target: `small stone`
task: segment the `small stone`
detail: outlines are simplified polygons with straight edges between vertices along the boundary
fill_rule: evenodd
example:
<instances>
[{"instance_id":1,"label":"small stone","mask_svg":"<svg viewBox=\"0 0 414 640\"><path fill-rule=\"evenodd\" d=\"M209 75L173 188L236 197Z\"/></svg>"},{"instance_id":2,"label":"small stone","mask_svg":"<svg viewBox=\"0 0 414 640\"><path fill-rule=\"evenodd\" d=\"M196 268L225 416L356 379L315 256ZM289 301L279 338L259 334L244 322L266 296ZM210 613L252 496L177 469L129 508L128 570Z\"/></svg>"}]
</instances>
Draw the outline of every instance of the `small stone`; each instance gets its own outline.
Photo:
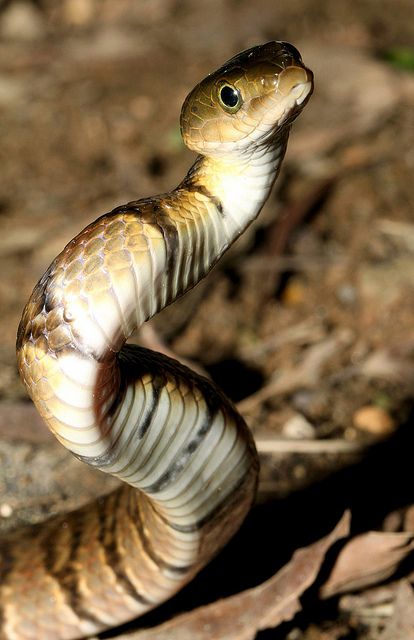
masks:
<instances>
[{"instance_id":1,"label":"small stone","mask_svg":"<svg viewBox=\"0 0 414 640\"><path fill-rule=\"evenodd\" d=\"M32 4L20 0L16 0L5 9L0 22L0 32L2 36L12 39L29 41L38 40L44 36L46 30L43 18L39 10Z\"/></svg>"},{"instance_id":2,"label":"small stone","mask_svg":"<svg viewBox=\"0 0 414 640\"><path fill-rule=\"evenodd\" d=\"M6 503L2 503L1 505L0 503L0 516L4 518L8 518L12 515L13 511L13 509L10 504Z\"/></svg>"},{"instance_id":3,"label":"small stone","mask_svg":"<svg viewBox=\"0 0 414 640\"><path fill-rule=\"evenodd\" d=\"M303 464L298 464L293 467L293 475L296 480L303 480L306 476L306 468Z\"/></svg>"},{"instance_id":4,"label":"small stone","mask_svg":"<svg viewBox=\"0 0 414 640\"><path fill-rule=\"evenodd\" d=\"M354 442L358 439L358 434L357 430L353 427L350 426L345 428L344 433L344 439L349 442Z\"/></svg>"},{"instance_id":5,"label":"small stone","mask_svg":"<svg viewBox=\"0 0 414 640\"><path fill-rule=\"evenodd\" d=\"M286 421L282 428L282 433L286 438L293 439L314 439L316 434L314 426L302 415L298 413L294 415Z\"/></svg>"},{"instance_id":6,"label":"small stone","mask_svg":"<svg viewBox=\"0 0 414 640\"><path fill-rule=\"evenodd\" d=\"M304 300L306 296L306 289L304 284L302 280L298 278L292 277L287 284L282 294L282 299L283 303L289 306L295 306L301 304Z\"/></svg>"},{"instance_id":7,"label":"small stone","mask_svg":"<svg viewBox=\"0 0 414 640\"><path fill-rule=\"evenodd\" d=\"M395 422L389 414L389 413L382 408L372 405L367 405L357 410L353 416L353 423L356 428L360 430L365 431L378 436L386 436L390 434L395 430L396 426Z\"/></svg>"},{"instance_id":8,"label":"small stone","mask_svg":"<svg viewBox=\"0 0 414 640\"><path fill-rule=\"evenodd\" d=\"M67 23L74 26L82 26L91 22L95 15L95 0L66 0L63 6L64 14L64 18Z\"/></svg>"},{"instance_id":9,"label":"small stone","mask_svg":"<svg viewBox=\"0 0 414 640\"><path fill-rule=\"evenodd\" d=\"M339 300L344 304L349 306L353 305L356 301L356 291L355 287L347 283L345 283L338 287L336 294Z\"/></svg>"}]
</instances>

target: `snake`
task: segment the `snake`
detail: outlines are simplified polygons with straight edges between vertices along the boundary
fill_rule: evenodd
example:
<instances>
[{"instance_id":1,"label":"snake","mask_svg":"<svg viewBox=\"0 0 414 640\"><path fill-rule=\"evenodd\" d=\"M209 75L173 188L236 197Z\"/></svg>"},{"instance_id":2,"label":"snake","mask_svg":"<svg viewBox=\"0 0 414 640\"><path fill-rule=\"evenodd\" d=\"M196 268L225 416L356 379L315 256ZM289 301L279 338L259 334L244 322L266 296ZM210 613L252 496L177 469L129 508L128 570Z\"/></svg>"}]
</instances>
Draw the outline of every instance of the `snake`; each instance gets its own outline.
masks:
<instances>
[{"instance_id":1,"label":"snake","mask_svg":"<svg viewBox=\"0 0 414 640\"><path fill-rule=\"evenodd\" d=\"M271 190L285 154L291 126L313 91L313 76L295 47L285 42L273 41L242 51L196 85L183 102L180 123L183 142L198 155L182 182L170 192L124 204L96 219L67 244L37 283L23 312L17 335L17 358L20 375L31 399L52 433L78 459L123 481L116 490L74 511L7 535L0 547L0 640L68 640L86 637L138 617L171 597L193 578L236 533L254 501L259 465L253 438L242 416L215 383L168 357L127 341L138 327L191 288L212 269L221 256L258 215Z\"/></svg>"}]
</instances>

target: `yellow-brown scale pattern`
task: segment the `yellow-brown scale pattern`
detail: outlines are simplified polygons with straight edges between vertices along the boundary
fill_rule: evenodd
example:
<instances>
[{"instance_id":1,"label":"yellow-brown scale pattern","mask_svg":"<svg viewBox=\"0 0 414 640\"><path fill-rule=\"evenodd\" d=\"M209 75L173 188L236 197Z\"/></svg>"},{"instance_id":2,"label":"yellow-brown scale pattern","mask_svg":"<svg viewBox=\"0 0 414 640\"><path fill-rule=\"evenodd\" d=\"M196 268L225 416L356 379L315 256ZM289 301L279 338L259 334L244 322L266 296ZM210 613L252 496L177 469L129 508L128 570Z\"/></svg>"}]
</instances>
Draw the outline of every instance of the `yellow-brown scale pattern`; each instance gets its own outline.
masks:
<instances>
[{"instance_id":1,"label":"yellow-brown scale pattern","mask_svg":"<svg viewBox=\"0 0 414 640\"><path fill-rule=\"evenodd\" d=\"M171 192L124 205L97 219L68 244L37 284L24 311L18 332L17 357L22 379L39 412L58 439L81 460L123 480L125 484L114 493L74 513L52 519L40 527L15 534L2 542L0 558L0 640L72 640L124 622L163 602L189 581L234 534L251 506L257 481L258 463L253 441L244 421L224 394L213 384L173 360L124 342L137 327L204 277L228 247L256 217L269 194L283 158L292 121L298 115L312 93L312 74L302 63L299 53L288 43L270 42L239 54L196 86L183 105L180 125L185 143L200 155L181 184Z\"/></svg>"}]
</instances>

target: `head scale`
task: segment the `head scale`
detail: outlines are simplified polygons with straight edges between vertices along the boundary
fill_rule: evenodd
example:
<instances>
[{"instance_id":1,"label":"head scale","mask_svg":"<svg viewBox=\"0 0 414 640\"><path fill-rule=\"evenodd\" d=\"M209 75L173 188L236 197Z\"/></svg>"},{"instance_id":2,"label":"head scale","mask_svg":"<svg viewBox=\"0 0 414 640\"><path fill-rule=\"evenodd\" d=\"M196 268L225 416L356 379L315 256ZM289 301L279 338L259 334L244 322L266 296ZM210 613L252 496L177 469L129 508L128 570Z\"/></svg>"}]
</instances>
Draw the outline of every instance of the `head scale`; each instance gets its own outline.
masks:
<instances>
[{"instance_id":1,"label":"head scale","mask_svg":"<svg viewBox=\"0 0 414 640\"><path fill-rule=\"evenodd\" d=\"M313 85L313 73L303 65L299 52L289 43L272 41L266 44L251 48L232 58L216 71L200 82L186 98L181 113L181 130L184 141L188 147L204 155L220 157L242 153L252 145L270 144L280 129L289 125L306 103L312 93Z\"/></svg>"}]
</instances>

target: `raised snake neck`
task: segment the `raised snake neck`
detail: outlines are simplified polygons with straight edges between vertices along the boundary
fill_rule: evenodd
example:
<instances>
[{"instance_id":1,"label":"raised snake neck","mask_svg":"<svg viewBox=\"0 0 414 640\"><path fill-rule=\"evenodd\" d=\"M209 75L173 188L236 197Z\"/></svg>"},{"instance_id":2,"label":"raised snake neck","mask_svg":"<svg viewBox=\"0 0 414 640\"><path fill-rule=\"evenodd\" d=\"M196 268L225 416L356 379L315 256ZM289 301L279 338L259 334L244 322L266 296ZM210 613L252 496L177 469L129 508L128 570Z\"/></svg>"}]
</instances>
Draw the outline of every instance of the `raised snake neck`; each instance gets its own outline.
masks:
<instances>
[{"instance_id":1,"label":"raised snake neck","mask_svg":"<svg viewBox=\"0 0 414 640\"><path fill-rule=\"evenodd\" d=\"M182 108L181 127L185 143L200 154L181 185L169 193L123 205L93 222L66 246L37 284L24 311L18 332L17 353L20 374L39 412L61 443L85 462L120 478L125 484L109 496L75 512L52 519L40 527L18 533L1 543L0 638L10 640L62 640L82 637L125 622L166 600L193 577L238 529L254 498L258 467L254 444L244 421L221 391L212 383L164 356L124 343L136 328L203 278L227 248L257 216L270 191L285 153L290 125L312 93L312 73L303 66L299 53L287 43L271 42L239 54L200 83L188 96Z\"/></svg>"}]
</instances>

